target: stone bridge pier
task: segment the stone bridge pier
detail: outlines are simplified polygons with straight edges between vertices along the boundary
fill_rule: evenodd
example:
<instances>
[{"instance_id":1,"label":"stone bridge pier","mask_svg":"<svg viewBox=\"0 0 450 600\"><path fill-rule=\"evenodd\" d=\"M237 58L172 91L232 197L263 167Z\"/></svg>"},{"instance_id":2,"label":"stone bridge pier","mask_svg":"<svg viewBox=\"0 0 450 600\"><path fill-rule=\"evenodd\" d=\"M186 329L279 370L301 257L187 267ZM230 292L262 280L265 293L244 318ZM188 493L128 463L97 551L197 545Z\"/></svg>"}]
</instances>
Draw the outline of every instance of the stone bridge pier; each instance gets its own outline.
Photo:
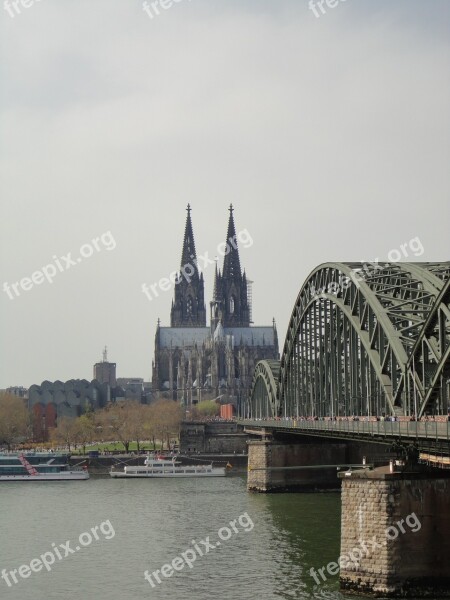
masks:
<instances>
[{"instance_id":1,"label":"stone bridge pier","mask_svg":"<svg viewBox=\"0 0 450 600\"><path fill-rule=\"evenodd\" d=\"M392 472L389 466L370 471L356 471L339 474L342 484L341 555L339 559L341 592L387 597L450 597L450 472L436 470L425 472Z\"/></svg>"},{"instance_id":2,"label":"stone bridge pier","mask_svg":"<svg viewBox=\"0 0 450 600\"><path fill-rule=\"evenodd\" d=\"M323 465L330 465L345 464L346 454L346 445L339 443L304 443L274 440L270 433L259 432L263 439L248 441L248 472L247 487L248 491L268 492L292 490L339 489L340 485L337 476L337 471L335 465L324 469Z\"/></svg>"}]
</instances>

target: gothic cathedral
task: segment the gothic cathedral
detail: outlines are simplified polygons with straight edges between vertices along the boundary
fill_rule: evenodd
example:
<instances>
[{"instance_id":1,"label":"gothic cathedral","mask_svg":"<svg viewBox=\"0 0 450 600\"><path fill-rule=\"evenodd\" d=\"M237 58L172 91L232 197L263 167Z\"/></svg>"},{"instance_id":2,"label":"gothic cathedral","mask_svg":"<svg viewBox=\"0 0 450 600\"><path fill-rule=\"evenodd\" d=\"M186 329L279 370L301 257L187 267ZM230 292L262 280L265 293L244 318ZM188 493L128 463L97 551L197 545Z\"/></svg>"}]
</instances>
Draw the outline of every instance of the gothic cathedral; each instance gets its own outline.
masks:
<instances>
[{"instance_id":1,"label":"gothic cathedral","mask_svg":"<svg viewBox=\"0 0 450 600\"><path fill-rule=\"evenodd\" d=\"M188 406L207 399L220 399L221 403L233 403L237 408L247 397L251 384L255 365L260 359L279 359L278 340L275 320L271 326L251 326L251 303L247 278L241 267L232 205L230 210L222 271L215 267L213 299L210 303L210 327L206 321L206 307L204 297L204 278L198 267L191 215L191 209L188 204L180 270L176 276L174 298L172 302L170 327L162 327L158 321L155 339L155 348L152 375L153 391L156 397L172 398Z\"/></svg>"}]
</instances>

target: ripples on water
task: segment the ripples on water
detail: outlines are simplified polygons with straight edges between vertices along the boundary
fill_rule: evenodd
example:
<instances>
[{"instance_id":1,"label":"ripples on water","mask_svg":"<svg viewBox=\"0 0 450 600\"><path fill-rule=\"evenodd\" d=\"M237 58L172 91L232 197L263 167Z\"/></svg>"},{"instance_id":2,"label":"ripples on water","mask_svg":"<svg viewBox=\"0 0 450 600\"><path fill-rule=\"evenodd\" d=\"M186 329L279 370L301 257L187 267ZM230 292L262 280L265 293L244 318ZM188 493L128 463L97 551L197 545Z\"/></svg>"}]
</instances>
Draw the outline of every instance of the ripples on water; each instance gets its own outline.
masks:
<instances>
[{"instance_id":1,"label":"ripples on water","mask_svg":"<svg viewBox=\"0 0 450 600\"><path fill-rule=\"evenodd\" d=\"M71 539L71 546L75 548L80 534L107 520L113 524L116 536L108 542L101 533L100 540L56 563L50 572L33 573L10 588L0 579L0 598L15 600L104 600L140 600L150 598L208 600L212 598L249 600L294 599L316 598L326 600L339 598L337 575L318 587L308 572L311 567L320 568L339 557L340 499L338 494L283 494L267 495L247 493L245 477L235 476L215 479L116 480L95 477L86 482L22 483L0 484L0 569L16 569L52 549L52 542L59 544ZM192 569L186 567L154 588L144 579L144 570L154 571L202 539L218 540L217 531L247 511L254 524L252 531L246 532L237 524L239 532L203 557L198 557Z\"/></svg>"}]
</instances>

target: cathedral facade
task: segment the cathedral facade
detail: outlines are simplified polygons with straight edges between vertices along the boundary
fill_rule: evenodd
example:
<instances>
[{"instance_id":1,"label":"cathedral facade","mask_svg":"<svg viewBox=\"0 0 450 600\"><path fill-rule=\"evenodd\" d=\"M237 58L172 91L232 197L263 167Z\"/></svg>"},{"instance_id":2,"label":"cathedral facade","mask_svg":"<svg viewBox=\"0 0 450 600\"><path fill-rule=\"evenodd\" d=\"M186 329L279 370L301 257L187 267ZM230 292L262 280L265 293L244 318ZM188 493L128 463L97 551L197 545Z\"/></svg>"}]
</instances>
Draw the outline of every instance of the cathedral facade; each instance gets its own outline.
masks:
<instances>
[{"instance_id":1,"label":"cathedral facade","mask_svg":"<svg viewBox=\"0 0 450 600\"><path fill-rule=\"evenodd\" d=\"M215 268L213 297L210 303L210 325L207 324L203 274L198 267L190 208L188 204L180 270L175 281L175 290L171 310L170 327L164 327L158 322L155 338L154 360L152 367L152 383L155 396L171 398L189 406L206 399L220 399L221 403L231 402L238 408L245 400L249 392L256 363L262 359L279 359L278 339L275 321L269 326L251 326L251 305L247 278L241 267L232 205L229 217L222 270Z\"/></svg>"}]
</instances>

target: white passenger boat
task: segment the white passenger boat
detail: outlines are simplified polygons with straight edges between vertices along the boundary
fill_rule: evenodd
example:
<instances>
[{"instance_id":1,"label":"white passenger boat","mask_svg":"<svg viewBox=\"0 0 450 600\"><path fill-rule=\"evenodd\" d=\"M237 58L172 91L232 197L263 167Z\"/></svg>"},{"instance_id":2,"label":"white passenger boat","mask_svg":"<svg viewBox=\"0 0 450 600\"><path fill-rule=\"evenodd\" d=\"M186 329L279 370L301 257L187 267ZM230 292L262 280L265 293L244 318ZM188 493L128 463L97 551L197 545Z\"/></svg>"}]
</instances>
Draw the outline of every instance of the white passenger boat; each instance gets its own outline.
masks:
<instances>
[{"instance_id":1,"label":"white passenger boat","mask_svg":"<svg viewBox=\"0 0 450 600\"><path fill-rule=\"evenodd\" d=\"M62 454L58 455L53 453L10 453L6 454L0 454L0 482L11 481L35 481L33 482L45 481L85 480L90 478L86 467L83 468L71 467L69 461L69 456Z\"/></svg>"},{"instance_id":2,"label":"white passenger boat","mask_svg":"<svg viewBox=\"0 0 450 600\"><path fill-rule=\"evenodd\" d=\"M147 455L143 466L124 466L123 471L115 470L114 465L109 475L114 478L158 478L179 477L183 478L194 477L222 477L226 475L226 467L215 467L211 464L183 465L173 457L167 457L160 455Z\"/></svg>"}]
</instances>

